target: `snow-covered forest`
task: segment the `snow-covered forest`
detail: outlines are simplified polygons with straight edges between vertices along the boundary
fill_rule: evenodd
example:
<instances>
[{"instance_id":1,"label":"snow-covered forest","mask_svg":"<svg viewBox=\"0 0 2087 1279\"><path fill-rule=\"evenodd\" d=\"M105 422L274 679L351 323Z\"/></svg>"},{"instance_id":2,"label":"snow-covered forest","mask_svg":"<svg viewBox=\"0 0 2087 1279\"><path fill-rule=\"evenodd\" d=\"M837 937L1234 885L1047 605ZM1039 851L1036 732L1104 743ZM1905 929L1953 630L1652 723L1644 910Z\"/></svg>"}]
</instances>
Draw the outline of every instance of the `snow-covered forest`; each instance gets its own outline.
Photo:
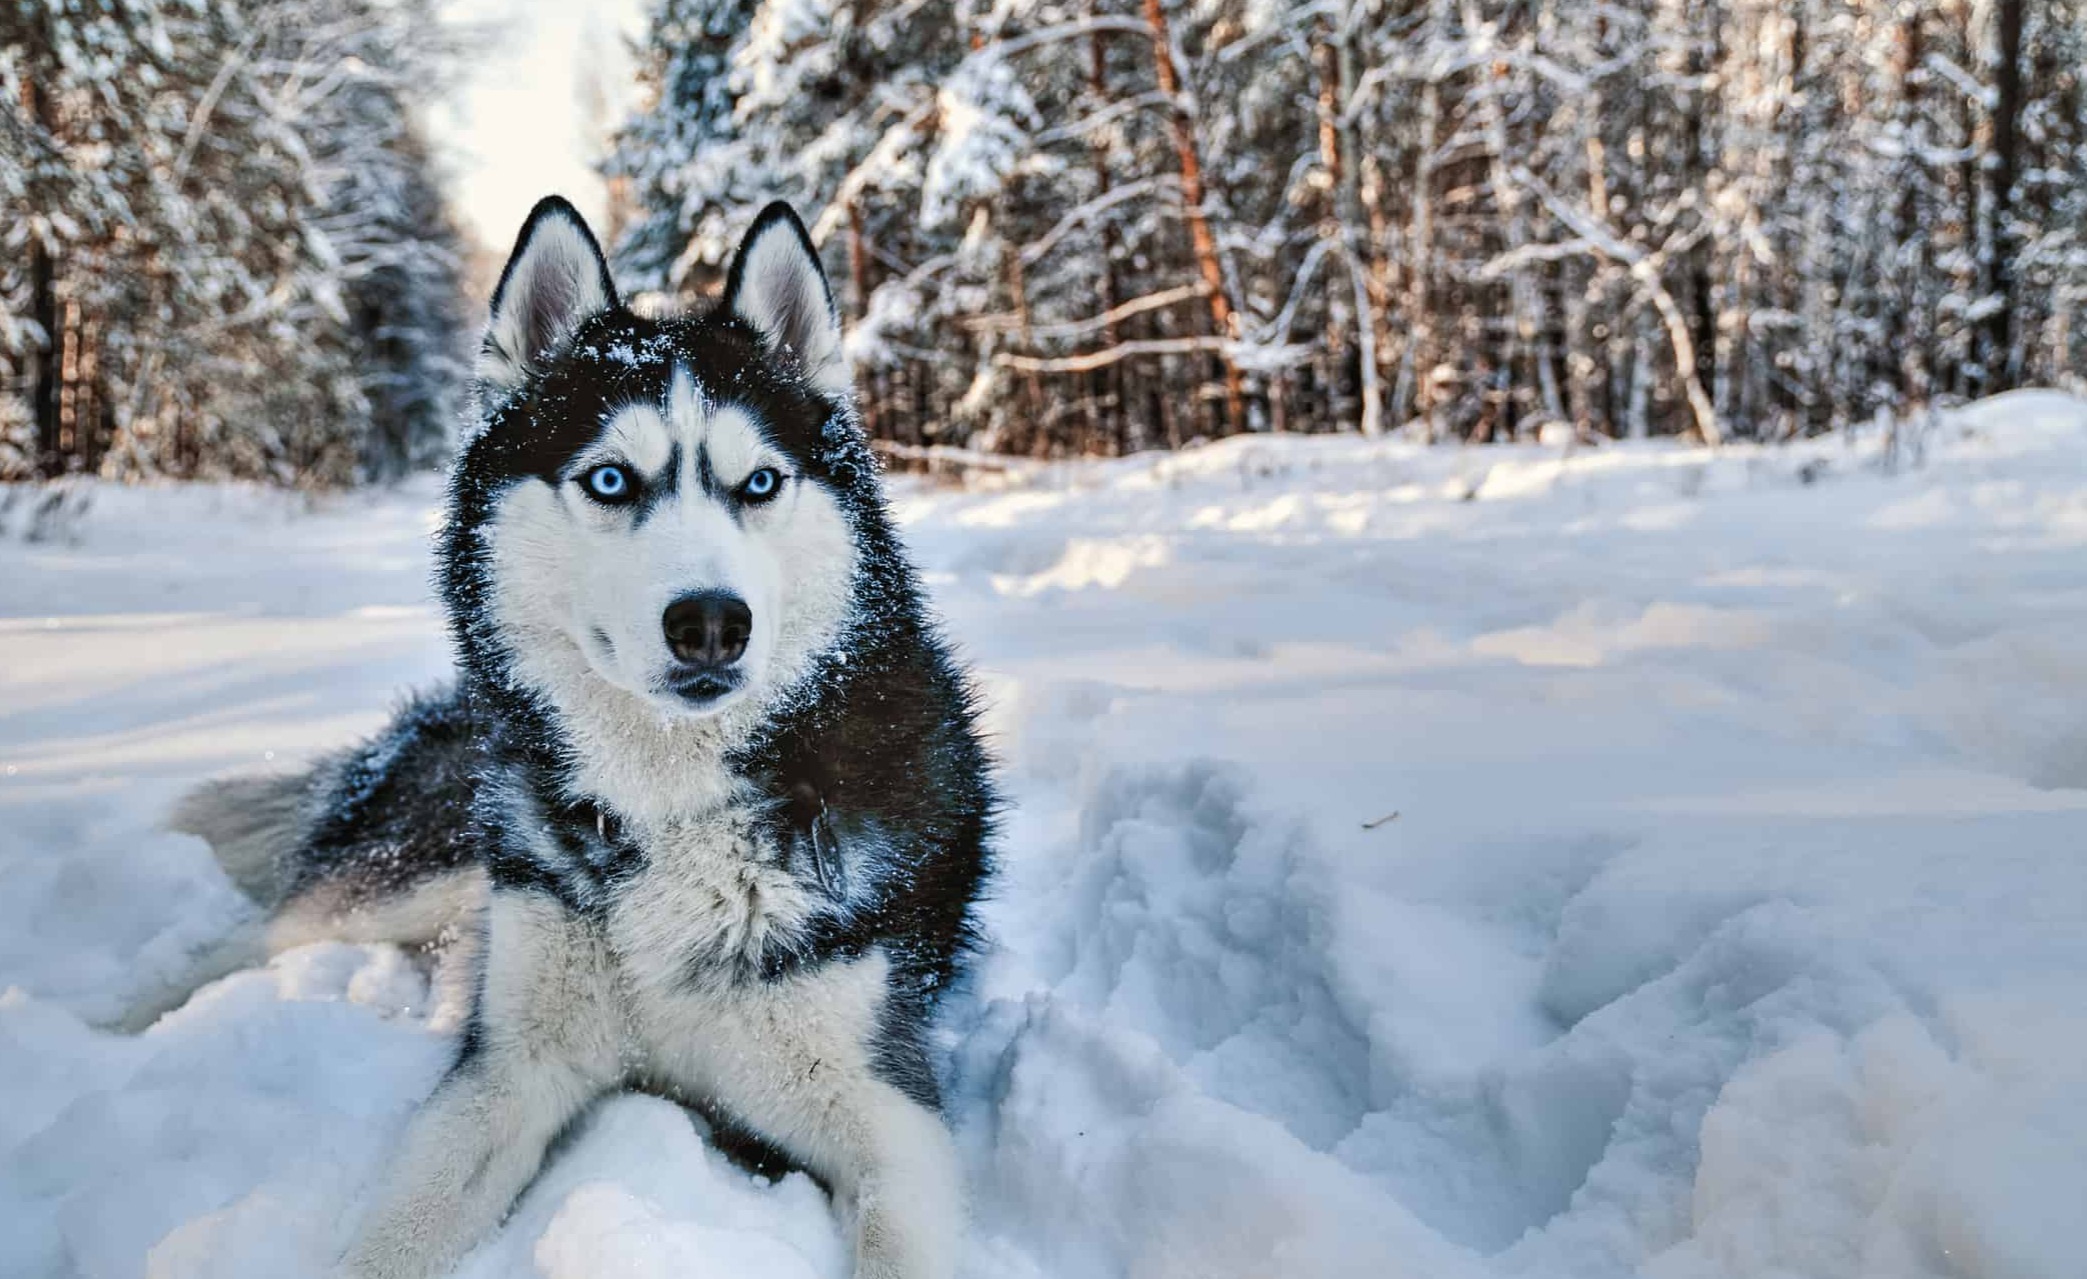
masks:
<instances>
[{"instance_id":1,"label":"snow-covered forest","mask_svg":"<svg viewBox=\"0 0 2087 1279\"><path fill-rule=\"evenodd\" d=\"M1789 438L1913 406L2071 379L2082 366L2087 288L2087 12L2073 0L1235 0L660 0L643 53L650 101L619 134L609 165L626 204L621 263L654 290L693 294L713 284L736 231L771 192L795 199L813 222L855 330L852 344L873 429L902 444L949 442L1028 453L1120 452L1249 430L1395 429L1468 441L1530 436L1557 422L1585 434Z\"/></svg>"},{"instance_id":2,"label":"snow-covered forest","mask_svg":"<svg viewBox=\"0 0 2087 1279\"><path fill-rule=\"evenodd\" d=\"M619 270L659 304L690 302L716 286L730 245L766 199L791 198L812 224L848 320L868 427L900 450L933 443L1046 456L1126 452L1246 431L1405 430L1422 439L1490 441L1555 434L1783 439L2026 385L2076 385L2087 351L2087 8L2078 0L1196 0L656 0L637 45L635 106L602 146ZM469 58L437 0L234 0L212 5L16 0L0 10L0 236L0 476L89 472L335 483L389 476L439 457L455 419L476 306L422 114Z\"/></svg>"},{"instance_id":3,"label":"snow-covered forest","mask_svg":"<svg viewBox=\"0 0 2087 1279\"><path fill-rule=\"evenodd\" d=\"M454 66L456 49L431 0L223 0L205 5L132 0L12 0L0 9L0 262L0 478L91 471L113 476L238 477L324 485L391 476L438 458L453 431L471 323L461 296L462 250L417 113Z\"/></svg>"}]
</instances>

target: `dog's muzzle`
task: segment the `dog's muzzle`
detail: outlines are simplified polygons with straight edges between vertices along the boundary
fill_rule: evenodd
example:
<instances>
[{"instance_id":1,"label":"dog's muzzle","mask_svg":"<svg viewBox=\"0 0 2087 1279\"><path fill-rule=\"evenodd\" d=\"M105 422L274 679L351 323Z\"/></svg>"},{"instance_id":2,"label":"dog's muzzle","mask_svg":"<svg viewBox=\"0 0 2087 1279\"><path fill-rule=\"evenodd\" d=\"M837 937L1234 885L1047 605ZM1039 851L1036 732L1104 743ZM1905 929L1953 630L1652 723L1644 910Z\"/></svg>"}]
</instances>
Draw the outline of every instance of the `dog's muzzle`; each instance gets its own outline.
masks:
<instances>
[{"instance_id":1,"label":"dog's muzzle","mask_svg":"<svg viewBox=\"0 0 2087 1279\"><path fill-rule=\"evenodd\" d=\"M753 620L751 610L741 597L723 590L707 590L683 595L669 604L662 617L662 630L667 646L679 664L666 681L674 693L689 701L703 704L738 689L745 676L734 667L744 655L751 639Z\"/></svg>"}]
</instances>

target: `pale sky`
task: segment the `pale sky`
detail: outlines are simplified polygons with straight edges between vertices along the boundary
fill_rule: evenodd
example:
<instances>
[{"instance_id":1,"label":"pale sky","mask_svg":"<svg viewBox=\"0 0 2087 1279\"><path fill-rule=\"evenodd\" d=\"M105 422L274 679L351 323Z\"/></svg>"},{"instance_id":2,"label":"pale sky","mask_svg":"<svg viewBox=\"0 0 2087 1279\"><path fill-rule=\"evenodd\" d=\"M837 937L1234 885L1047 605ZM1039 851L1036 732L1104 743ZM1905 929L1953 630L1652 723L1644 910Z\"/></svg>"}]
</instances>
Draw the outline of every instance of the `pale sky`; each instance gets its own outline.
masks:
<instances>
[{"instance_id":1,"label":"pale sky","mask_svg":"<svg viewBox=\"0 0 2087 1279\"><path fill-rule=\"evenodd\" d=\"M450 0L451 18L483 27L489 34L483 55L471 63L456 100L430 117L436 140L448 153L456 206L465 224L490 248L504 253L531 206L545 194L562 193L597 225L606 200L603 186L591 169L602 132L623 110L630 92L630 66L623 39L642 32L646 0Z\"/></svg>"}]
</instances>

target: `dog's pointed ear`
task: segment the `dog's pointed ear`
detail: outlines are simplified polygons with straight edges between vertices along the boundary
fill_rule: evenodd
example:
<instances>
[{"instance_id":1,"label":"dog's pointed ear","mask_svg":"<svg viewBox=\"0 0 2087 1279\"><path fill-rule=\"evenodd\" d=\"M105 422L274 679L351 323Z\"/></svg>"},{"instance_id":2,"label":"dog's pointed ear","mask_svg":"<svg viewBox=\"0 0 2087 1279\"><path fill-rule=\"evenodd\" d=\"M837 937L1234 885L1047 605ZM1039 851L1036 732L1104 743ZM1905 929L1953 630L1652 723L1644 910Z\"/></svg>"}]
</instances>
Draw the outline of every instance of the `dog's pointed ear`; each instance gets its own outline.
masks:
<instances>
[{"instance_id":1,"label":"dog's pointed ear","mask_svg":"<svg viewBox=\"0 0 2087 1279\"><path fill-rule=\"evenodd\" d=\"M564 198L550 195L539 202L525 221L492 298L489 322L475 371L481 384L502 391L517 388L541 359L557 350L586 319L619 305L603 252L581 214Z\"/></svg>"},{"instance_id":2,"label":"dog's pointed ear","mask_svg":"<svg viewBox=\"0 0 2087 1279\"><path fill-rule=\"evenodd\" d=\"M842 345L842 329L832 294L809 233L788 204L776 201L762 211L745 237L730 268L721 307L757 329L770 348L795 360L807 379L824 392L845 397L851 389L852 373Z\"/></svg>"}]
</instances>

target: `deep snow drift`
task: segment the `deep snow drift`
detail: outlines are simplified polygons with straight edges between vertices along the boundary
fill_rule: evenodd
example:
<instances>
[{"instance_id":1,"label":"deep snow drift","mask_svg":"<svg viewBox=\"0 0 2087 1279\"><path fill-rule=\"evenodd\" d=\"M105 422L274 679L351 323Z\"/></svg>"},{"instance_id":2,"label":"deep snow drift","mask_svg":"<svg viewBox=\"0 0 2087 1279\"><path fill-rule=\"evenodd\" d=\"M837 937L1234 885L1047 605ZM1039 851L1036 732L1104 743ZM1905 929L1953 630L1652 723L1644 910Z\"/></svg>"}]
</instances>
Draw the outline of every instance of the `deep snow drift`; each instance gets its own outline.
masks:
<instances>
[{"instance_id":1,"label":"deep snow drift","mask_svg":"<svg viewBox=\"0 0 2087 1279\"><path fill-rule=\"evenodd\" d=\"M1776 449L1432 450L1349 439L1241 439L1175 456L1040 470L968 491L899 482L895 501L949 627L982 669L1017 806L992 920L1000 946L950 1030L952 1107L974 1187L969 1276L2076 1276L2087 1247L2087 518L2087 405L2017 394L1934 423L1920 465L1883 466L1876 439ZM321 1274L353 1223L361 1187L444 1064L453 1017L404 955L320 945L215 985L136 1040L85 1027L245 909L198 843L153 829L179 787L217 771L284 767L375 726L396 693L447 666L425 566L434 487L319 503L236 490L88 490L88 510L33 517L23 493L0 500L0 1018L0 1275L284 1277ZM764 1185L731 1167L669 1103L629 1096L600 1107L463 1273L474 1277L841 1276L847 1253L820 1191L802 1176Z\"/></svg>"}]
</instances>

